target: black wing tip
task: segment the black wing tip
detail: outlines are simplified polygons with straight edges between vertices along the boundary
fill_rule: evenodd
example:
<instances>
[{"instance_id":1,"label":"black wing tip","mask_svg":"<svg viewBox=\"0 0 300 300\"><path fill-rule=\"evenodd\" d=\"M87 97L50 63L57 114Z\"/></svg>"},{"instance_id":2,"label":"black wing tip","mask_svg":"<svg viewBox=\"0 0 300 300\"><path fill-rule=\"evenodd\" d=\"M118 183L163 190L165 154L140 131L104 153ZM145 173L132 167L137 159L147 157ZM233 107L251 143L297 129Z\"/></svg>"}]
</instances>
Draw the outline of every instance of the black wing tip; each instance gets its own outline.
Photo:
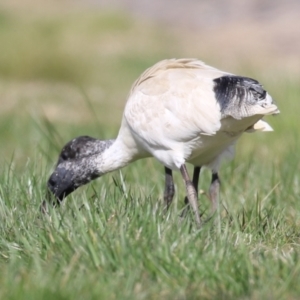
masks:
<instances>
[{"instance_id":1,"label":"black wing tip","mask_svg":"<svg viewBox=\"0 0 300 300\"><path fill-rule=\"evenodd\" d=\"M258 81L254 79L247 77L232 75L226 75L213 79L214 85L213 89L217 101L220 105L221 109L221 112L224 112L229 106L234 105L241 105L242 100L246 98L250 94L256 99L264 99L266 96L266 92Z\"/></svg>"}]
</instances>

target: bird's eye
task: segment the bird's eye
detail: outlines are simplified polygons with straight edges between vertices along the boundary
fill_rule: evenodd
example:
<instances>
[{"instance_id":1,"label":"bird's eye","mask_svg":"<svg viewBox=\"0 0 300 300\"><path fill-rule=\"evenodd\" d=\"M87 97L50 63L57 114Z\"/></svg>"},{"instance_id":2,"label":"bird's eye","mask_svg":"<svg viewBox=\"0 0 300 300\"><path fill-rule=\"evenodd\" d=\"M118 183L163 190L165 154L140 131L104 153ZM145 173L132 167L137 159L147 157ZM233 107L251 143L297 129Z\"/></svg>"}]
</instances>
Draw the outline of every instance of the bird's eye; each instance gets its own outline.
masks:
<instances>
[{"instance_id":1,"label":"bird's eye","mask_svg":"<svg viewBox=\"0 0 300 300\"><path fill-rule=\"evenodd\" d=\"M68 160L69 156L68 156L67 152L62 152L61 154L61 158L64 160Z\"/></svg>"}]
</instances>

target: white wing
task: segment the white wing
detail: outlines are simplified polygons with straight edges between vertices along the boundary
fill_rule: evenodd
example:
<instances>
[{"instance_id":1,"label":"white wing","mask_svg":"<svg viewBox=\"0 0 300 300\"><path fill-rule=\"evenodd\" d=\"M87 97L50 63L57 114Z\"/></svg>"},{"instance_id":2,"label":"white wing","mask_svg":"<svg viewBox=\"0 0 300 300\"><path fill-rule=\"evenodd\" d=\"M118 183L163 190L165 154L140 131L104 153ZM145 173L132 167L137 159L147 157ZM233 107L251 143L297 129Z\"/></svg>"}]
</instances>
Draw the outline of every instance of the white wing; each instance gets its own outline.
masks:
<instances>
[{"instance_id":1,"label":"white wing","mask_svg":"<svg viewBox=\"0 0 300 300\"><path fill-rule=\"evenodd\" d=\"M213 162L225 149L235 143L238 137L266 114L275 113L277 106L272 104L272 99L255 80L226 73L206 65L200 61L193 59L185 59L177 60L173 59L160 62L144 72L133 85L124 113L124 119L139 148L150 153L165 165L171 168L177 168L187 161L196 161L206 164ZM254 101L254 105L248 105L250 101ZM255 100L257 96L264 98ZM258 123L258 127L263 123Z\"/></svg>"},{"instance_id":2,"label":"white wing","mask_svg":"<svg viewBox=\"0 0 300 300\"><path fill-rule=\"evenodd\" d=\"M216 100L214 95L212 78L226 74L195 60L178 60L176 61L165 61L161 68L153 67L154 72L150 72L152 68L144 73L137 81L134 85L125 109L124 115L130 127L137 136L155 148L160 147L167 149L172 149L172 144L191 141L200 135L214 135L220 127L220 107Z\"/></svg>"}]
</instances>

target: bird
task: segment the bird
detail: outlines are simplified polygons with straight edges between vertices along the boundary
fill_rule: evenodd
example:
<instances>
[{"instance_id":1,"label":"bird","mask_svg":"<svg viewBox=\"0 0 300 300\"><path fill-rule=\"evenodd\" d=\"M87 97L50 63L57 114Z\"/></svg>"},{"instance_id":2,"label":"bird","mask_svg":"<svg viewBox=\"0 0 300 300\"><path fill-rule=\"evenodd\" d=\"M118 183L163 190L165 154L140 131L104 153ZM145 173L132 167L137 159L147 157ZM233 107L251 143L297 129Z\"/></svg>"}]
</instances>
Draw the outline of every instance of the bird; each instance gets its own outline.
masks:
<instances>
[{"instance_id":1,"label":"bird","mask_svg":"<svg viewBox=\"0 0 300 300\"><path fill-rule=\"evenodd\" d=\"M72 161L76 162L76 160L93 155L98 154L102 152L111 145L114 141L113 139L109 140L103 140L99 139L89 136L88 135L75 137L64 145L59 155L56 167L60 165L63 161ZM166 167L165 168L165 178L164 201L166 211L170 206L173 200L175 192L175 188L174 183L172 170ZM211 214L214 214L218 206L218 197L220 181L218 173L214 172L212 174L211 184L209 190L209 198L211 201ZM252 128L246 132L263 131L272 131L273 129L265 123L261 121L259 121L254 125L256 129ZM194 168L192 181L195 188L197 194L198 194L199 174L200 176L201 166L195 166ZM188 203L188 199L185 195L184 202L187 206Z\"/></svg>"},{"instance_id":2,"label":"bird","mask_svg":"<svg viewBox=\"0 0 300 300\"><path fill-rule=\"evenodd\" d=\"M89 154L74 160L64 160L57 164L47 183L48 188L58 201L62 201L66 196L81 186L105 174L121 168L139 159L150 157L155 157L166 169L168 177L172 177L171 169L180 171L185 185L187 197L189 204L193 210L196 226L200 228L202 224L202 218L199 213L198 200L196 189L188 173L186 165L188 162L198 168L205 166L212 170L214 182L218 182L218 173L221 161L227 157L233 157L235 144L243 132L261 130L266 131L270 127L262 118L267 115L274 115L280 112L272 98L258 81L254 79L225 72L212 67L197 59L182 58L162 60L146 70L132 85L124 110L120 128L116 139L105 142L98 153ZM212 189L214 193L218 190L218 184Z\"/></svg>"}]
</instances>

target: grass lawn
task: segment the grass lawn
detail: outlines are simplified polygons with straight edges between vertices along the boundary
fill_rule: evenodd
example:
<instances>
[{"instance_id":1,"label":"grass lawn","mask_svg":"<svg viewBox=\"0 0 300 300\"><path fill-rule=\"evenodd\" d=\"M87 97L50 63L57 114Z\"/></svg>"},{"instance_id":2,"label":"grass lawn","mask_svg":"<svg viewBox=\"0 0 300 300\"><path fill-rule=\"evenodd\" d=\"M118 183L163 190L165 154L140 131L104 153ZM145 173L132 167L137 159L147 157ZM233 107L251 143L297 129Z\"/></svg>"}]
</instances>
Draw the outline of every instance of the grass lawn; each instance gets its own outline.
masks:
<instances>
[{"instance_id":1,"label":"grass lawn","mask_svg":"<svg viewBox=\"0 0 300 300\"><path fill-rule=\"evenodd\" d=\"M46 193L46 182L54 166L60 148L73 137L85 134L100 138L112 138L117 134L126 97L132 83L143 70L162 58L196 56L213 64L215 54L202 57L199 48L191 50L186 44L188 39L185 34L182 45L181 34L116 12L75 9L69 11L66 7L30 10L14 9L8 5L1 5L0 13L0 202L0 299L256 299L299 299L300 293L300 195L299 131L300 91L299 78L269 70L249 69L250 62L241 74L255 77L262 82L278 104L282 114L266 119L274 129L274 133L245 134L237 145L237 155L233 162L225 162L220 173L222 181L221 204L219 215L200 230L196 231L191 214L179 225L178 217L183 206L184 190L182 179L176 174L176 198L169 212L164 214L162 208L162 199L164 183L163 167L152 159L139 161L121 170L107 175L69 196L60 208L50 210L49 216L40 215L39 207ZM204 169L201 180L200 210L206 215L209 205L206 193L210 179L210 172Z\"/></svg>"}]
</instances>

